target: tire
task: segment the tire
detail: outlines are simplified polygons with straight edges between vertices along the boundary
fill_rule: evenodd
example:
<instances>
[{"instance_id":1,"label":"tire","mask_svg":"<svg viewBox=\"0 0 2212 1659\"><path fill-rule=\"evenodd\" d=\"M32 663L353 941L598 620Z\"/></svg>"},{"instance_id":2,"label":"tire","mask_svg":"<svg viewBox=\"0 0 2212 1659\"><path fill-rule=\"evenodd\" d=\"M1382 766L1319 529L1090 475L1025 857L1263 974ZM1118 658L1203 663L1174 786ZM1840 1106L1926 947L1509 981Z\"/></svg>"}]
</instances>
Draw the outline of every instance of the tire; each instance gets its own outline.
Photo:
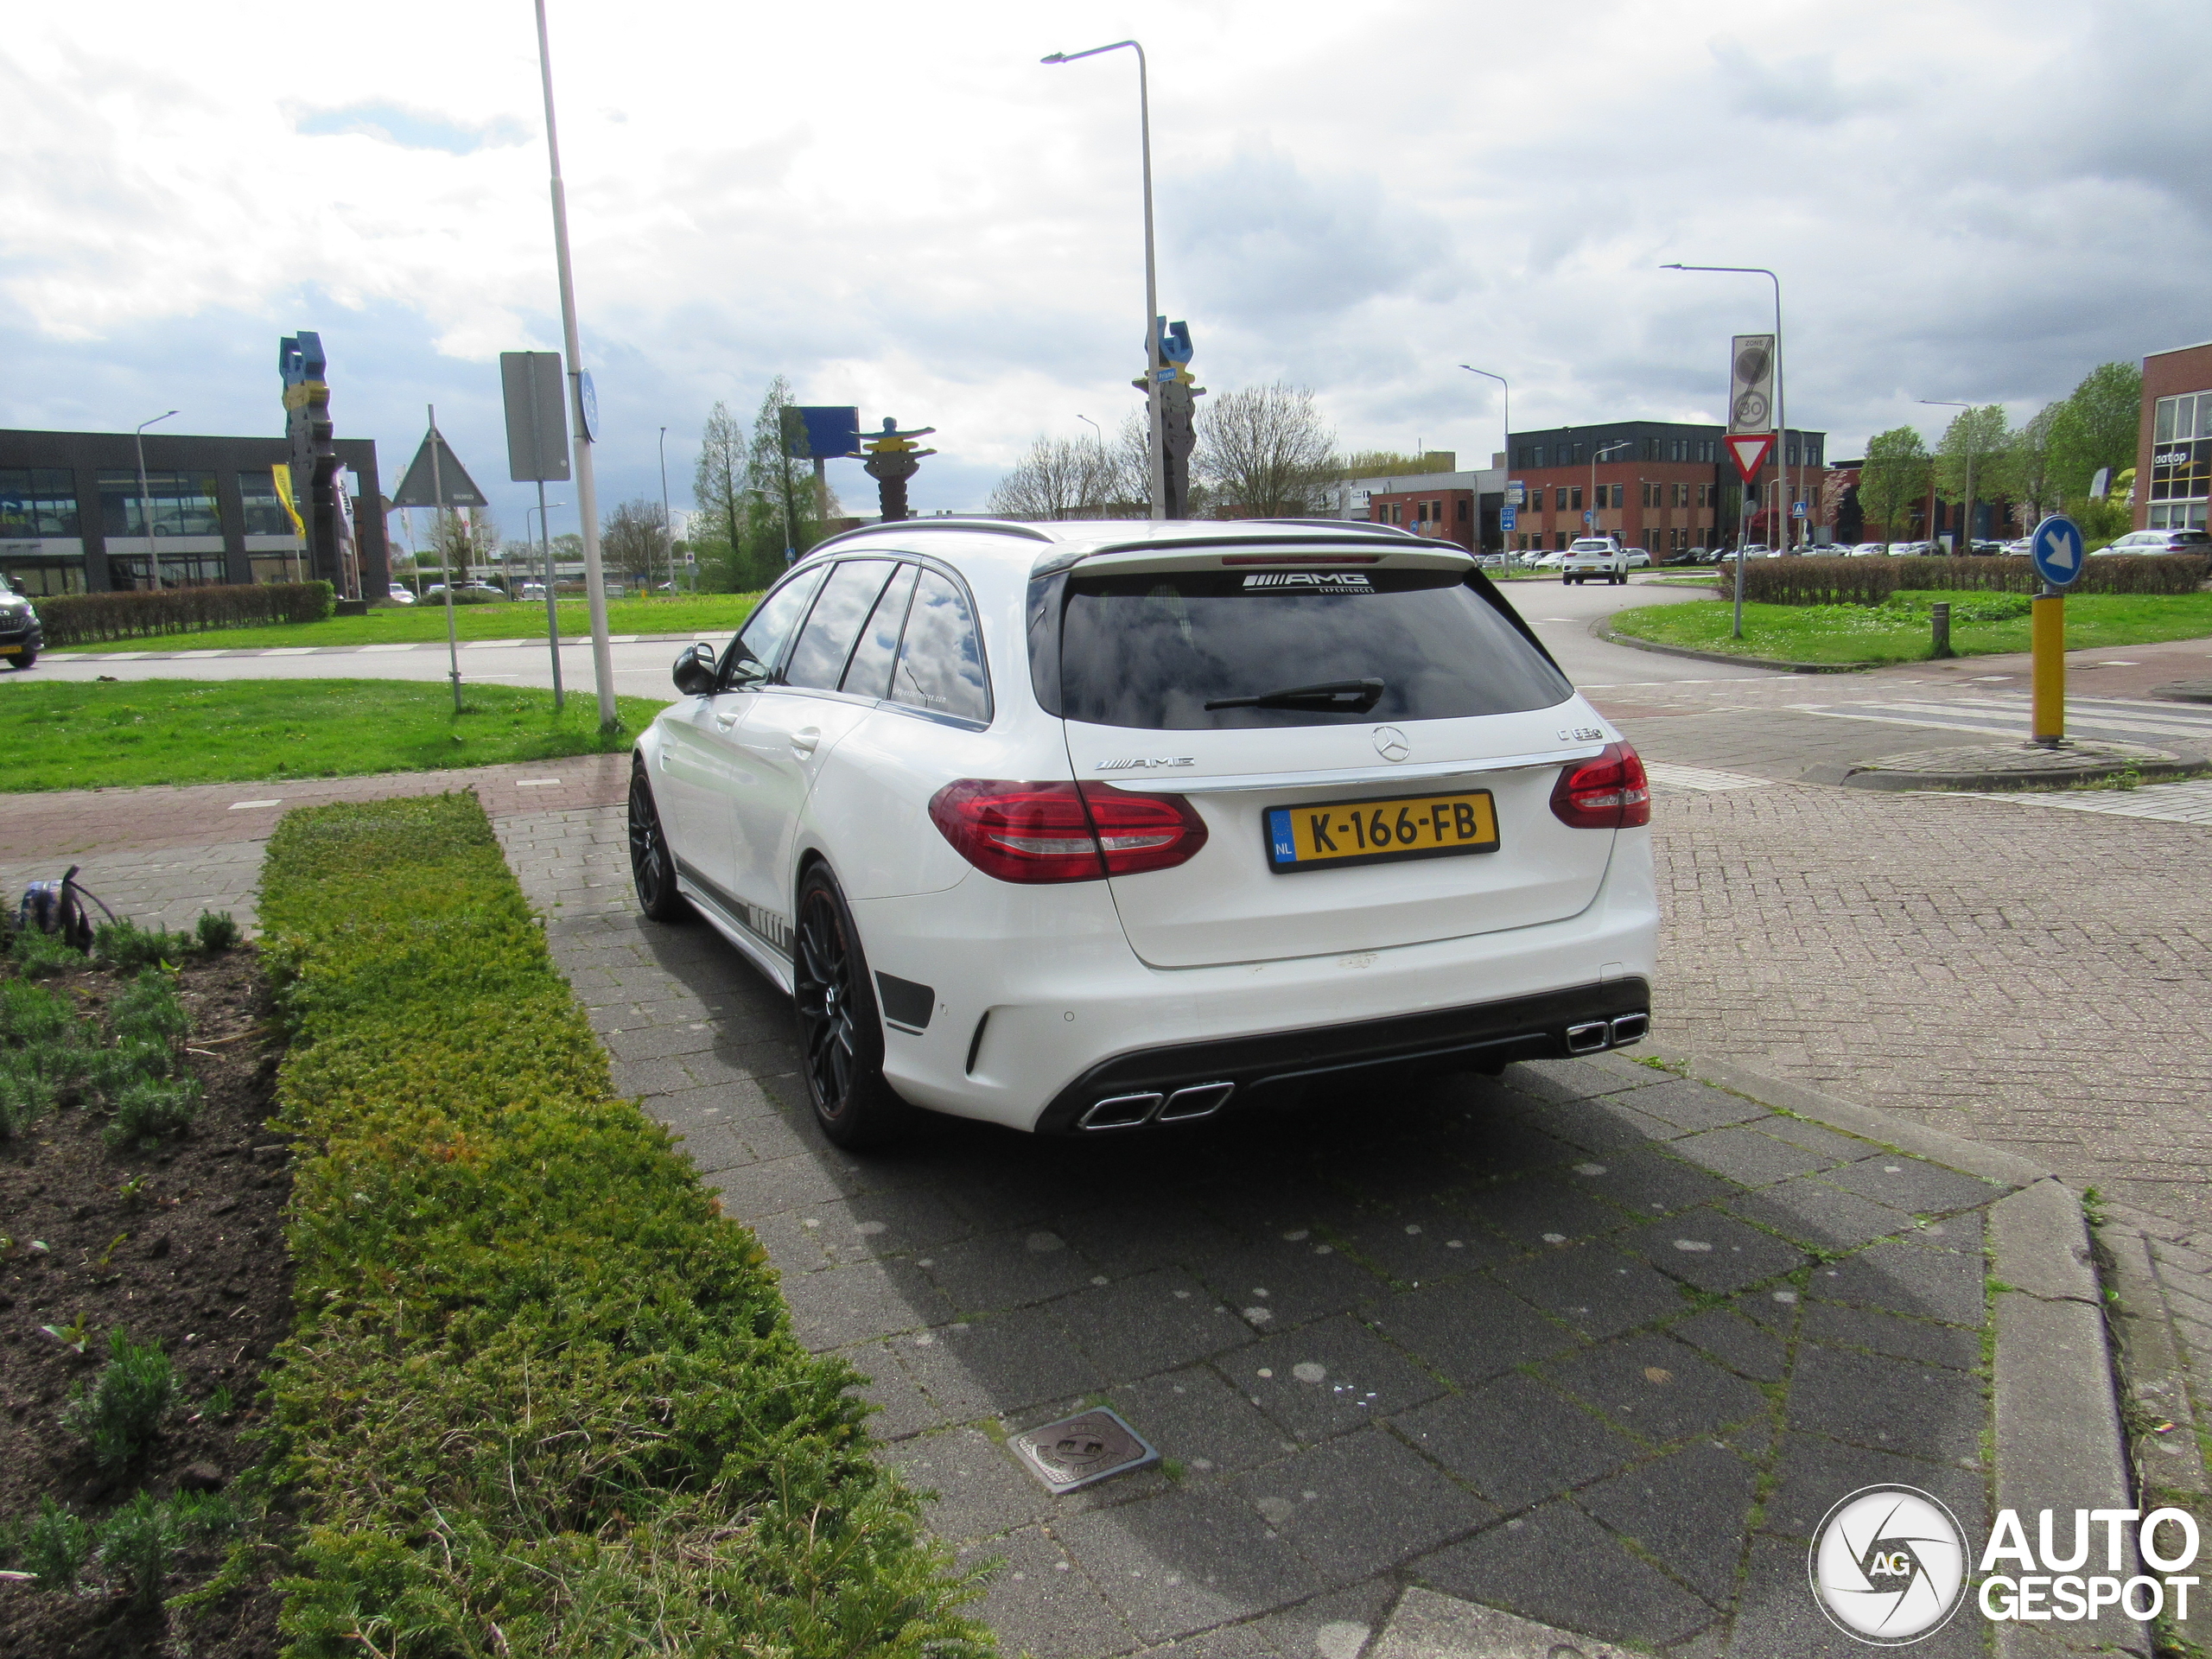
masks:
<instances>
[{"instance_id":1,"label":"tire","mask_svg":"<svg viewBox=\"0 0 2212 1659\"><path fill-rule=\"evenodd\" d=\"M658 816L644 763L634 756L628 801L628 831L633 881L642 914L655 922L675 923L687 919L693 912L678 891L673 859Z\"/></svg>"},{"instance_id":2,"label":"tire","mask_svg":"<svg viewBox=\"0 0 2212 1659\"><path fill-rule=\"evenodd\" d=\"M29 670L35 663L39 653L37 648L27 648L11 660L11 666L18 671Z\"/></svg>"},{"instance_id":3,"label":"tire","mask_svg":"<svg viewBox=\"0 0 2212 1659\"><path fill-rule=\"evenodd\" d=\"M861 1151L893 1143L911 1128L916 1110L899 1097L883 1077L884 1033L869 972L855 925L837 884L825 865L816 865L800 884L794 932L793 996L803 1068L817 1123L830 1141L846 1150Z\"/></svg>"}]
</instances>

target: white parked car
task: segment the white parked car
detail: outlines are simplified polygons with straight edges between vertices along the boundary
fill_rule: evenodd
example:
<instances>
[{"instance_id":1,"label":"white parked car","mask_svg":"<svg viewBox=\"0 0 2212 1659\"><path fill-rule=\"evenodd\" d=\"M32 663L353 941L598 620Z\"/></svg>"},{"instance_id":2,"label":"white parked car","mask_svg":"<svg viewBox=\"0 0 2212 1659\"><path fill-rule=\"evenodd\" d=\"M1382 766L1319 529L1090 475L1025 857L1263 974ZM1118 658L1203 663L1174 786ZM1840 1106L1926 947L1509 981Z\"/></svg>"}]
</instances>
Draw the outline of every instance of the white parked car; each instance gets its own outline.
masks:
<instances>
[{"instance_id":1,"label":"white parked car","mask_svg":"<svg viewBox=\"0 0 2212 1659\"><path fill-rule=\"evenodd\" d=\"M394 581L388 582L388 599L394 603L403 605L412 605L416 602L416 594L400 582Z\"/></svg>"},{"instance_id":2,"label":"white parked car","mask_svg":"<svg viewBox=\"0 0 2212 1659\"><path fill-rule=\"evenodd\" d=\"M2138 530L2124 534L2105 548L2095 550L2099 555L2138 556L2157 556L2177 553L2201 556L2212 552L2212 536L2201 528Z\"/></svg>"},{"instance_id":3,"label":"white parked car","mask_svg":"<svg viewBox=\"0 0 2212 1659\"><path fill-rule=\"evenodd\" d=\"M1650 569L1653 562L1650 553L1643 548L1632 547L1625 550L1629 569Z\"/></svg>"},{"instance_id":4,"label":"white parked car","mask_svg":"<svg viewBox=\"0 0 2212 1659\"><path fill-rule=\"evenodd\" d=\"M676 662L677 702L637 743L628 810L633 875L645 913L671 922L695 910L793 1001L813 1110L833 1141L859 1147L894 1135L914 1107L1045 1133L1102 1133L1185 1123L1311 1086L1365 1109L1352 1069L1418 1059L1469 1071L1633 1043L1647 1028L1657 921L1643 767L1617 730L1584 700L1467 553L1385 526L924 520L866 527L822 543L779 581L726 649L696 646Z\"/></svg>"},{"instance_id":5,"label":"white parked car","mask_svg":"<svg viewBox=\"0 0 2212 1659\"><path fill-rule=\"evenodd\" d=\"M1575 538L1560 563L1562 583L1581 584L1596 575L1612 584L1626 583L1629 567L1626 550L1608 537Z\"/></svg>"}]
</instances>

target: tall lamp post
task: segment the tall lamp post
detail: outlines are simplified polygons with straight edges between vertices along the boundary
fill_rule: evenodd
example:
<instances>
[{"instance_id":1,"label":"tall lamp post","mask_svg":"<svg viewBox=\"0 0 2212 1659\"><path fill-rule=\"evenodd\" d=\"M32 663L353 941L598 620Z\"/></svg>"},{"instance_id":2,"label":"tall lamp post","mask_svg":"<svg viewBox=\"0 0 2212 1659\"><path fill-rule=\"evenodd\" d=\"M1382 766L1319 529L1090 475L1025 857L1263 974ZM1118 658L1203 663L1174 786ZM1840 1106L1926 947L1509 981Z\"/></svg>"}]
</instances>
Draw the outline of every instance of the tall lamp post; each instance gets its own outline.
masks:
<instances>
[{"instance_id":1,"label":"tall lamp post","mask_svg":"<svg viewBox=\"0 0 2212 1659\"><path fill-rule=\"evenodd\" d=\"M559 158L544 0L536 0L536 18L545 113L558 284L574 423L574 479L578 498L598 711L601 733L613 733L618 726L592 456L597 409L582 361L565 207L565 194Z\"/></svg>"},{"instance_id":2,"label":"tall lamp post","mask_svg":"<svg viewBox=\"0 0 2212 1659\"><path fill-rule=\"evenodd\" d=\"M1618 451L1634 448L1634 440L1624 439L1603 447L1593 447L1591 460L1590 505L1588 526L1594 535L1599 529L1596 496L1596 471L1598 463L1605 457Z\"/></svg>"},{"instance_id":3,"label":"tall lamp post","mask_svg":"<svg viewBox=\"0 0 2212 1659\"><path fill-rule=\"evenodd\" d=\"M1465 371L1497 380L1503 390L1503 430L1505 461L1505 489L1502 493L1502 499L1510 493L1510 474L1512 468L1510 443L1510 384L1504 376L1461 363L1460 367ZM1477 540L1479 540L1479 508L1477 505ZM1501 532L1502 547L1504 537Z\"/></svg>"},{"instance_id":4,"label":"tall lamp post","mask_svg":"<svg viewBox=\"0 0 2212 1659\"><path fill-rule=\"evenodd\" d=\"M1660 268L1677 270L1766 275L1774 288L1776 422L1779 453L1777 456L1777 471L1784 496L1794 502L1795 495L1790 490L1783 342L1783 307L1778 276L1770 269L1751 267L1726 267L1668 263ZM1738 571L1740 586L1741 562L1739 556Z\"/></svg>"},{"instance_id":5,"label":"tall lamp post","mask_svg":"<svg viewBox=\"0 0 2212 1659\"><path fill-rule=\"evenodd\" d=\"M1149 133L1147 67L1143 48L1135 40L1128 40L1072 54L1054 53L1039 60L1046 65L1065 64L1126 48L1135 52L1139 65L1146 296L1144 333L1146 357L1145 376L1150 441L1151 517L1157 521L1167 516L1160 376L1161 363L1157 302L1154 223Z\"/></svg>"},{"instance_id":6,"label":"tall lamp post","mask_svg":"<svg viewBox=\"0 0 2212 1659\"><path fill-rule=\"evenodd\" d=\"M669 588L672 598L675 594L676 588L674 580L672 519L671 513L665 460L665 438L668 429L663 425L659 429L659 462L663 494L664 519L662 524L669 575Z\"/></svg>"},{"instance_id":7,"label":"tall lamp post","mask_svg":"<svg viewBox=\"0 0 2212 1659\"><path fill-rule=\"evenodd\" d=\"M140 423L134 430L134 440L137 446L137 465L142 522L147 536L154 588L162 587L150 505L150 499L142 435L147 427L173 416L180 411L173 410Z\"/></svg>"},{"instance_id":8,"label":"tall lamp post","mask_svg":"<svg viewBox=\"0 0 2212 1659\"><path fill-rule=\"evenodd\" d=\"M1962 533L1953 550L1955 556L1971 554L1974 503L1974 450L1970 447L1966 450ZM1916 401L1924 405L1953 407L1969 410L1976 406L1968 403L1952 400L1920 398Z\"/></svg>"}]
</instances>

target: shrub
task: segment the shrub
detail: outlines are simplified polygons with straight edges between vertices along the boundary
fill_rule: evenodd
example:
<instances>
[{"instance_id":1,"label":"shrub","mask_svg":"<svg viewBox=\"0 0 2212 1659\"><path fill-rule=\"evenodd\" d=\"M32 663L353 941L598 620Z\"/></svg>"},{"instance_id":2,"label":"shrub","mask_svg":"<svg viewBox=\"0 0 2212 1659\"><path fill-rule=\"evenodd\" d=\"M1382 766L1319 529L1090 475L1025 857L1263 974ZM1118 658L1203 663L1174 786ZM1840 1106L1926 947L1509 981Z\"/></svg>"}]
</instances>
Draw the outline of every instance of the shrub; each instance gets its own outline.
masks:
<instances>
[{"instance_id":1,"label":"shrub","mask_svg":"<svg viewBox=\"0 0 2212 1659\"><path fill-rule=\"evenodd\" d=\"M128 1503L113 1512L98 1529L98 1552L102 1565L128 1593L130 1603L143 1611L159 1603L170 1551L177 1539L175 1517L148 1491L141 1489Z\"/></svg>"},{"instance_id":2,"label":"shrub","mask_svg":"<svg viewBox=\"0 0 2212 1659\"><path fill-rule=\"evenodd\" d=\"M63 1425L86 1441L97 1463L105 1470L135 1464L148 1449L175 1395L175 1380L170 1361L158 1342L141 1345L132 1342L120 1325L110 1332L110 1359L89 1389L79 1387L63 1414Z\"/></svg>"},{"instance_id":3,"label":"shrub","mask_svg":"<svg viewBox=\"0 0 2212 1659\"><path fill-rule=\"evenodd\" d=\"M48 934L33 927L16 932L10 943L8 956L19 968L24 977L35 979L82 969L89 964L86 955L66 944L57 934Z\"/></svg>"},{"instance_id":4,"label":"shrub","mask_svg":"<svg viewBox=\"0 0 2212 1659\"><path fill-rule=\"evenodd\" d=\"M2033 594L2042 585L2030 560L2015 556L1884 557L1789 557L1747 561L1743 569L1745 601L1789 605L1842 603L1878 605L1898 590L1987 591ZM2069 593L2174 594L2196 592L2206 578L2206 559L2170 555L2094 556ZM1715 578L1721 593L1733 594L1732 569Z\"/></svg>"},{"instance_id":5,"label":"shrub","mask_svg":"<svg viewBox=\"0 0 2212 1659\"><path fill-rule=\"evenodd\" d=\"M208 954L219 953L233 948L239 940L242 931L228 912L219 913L203 911L196 920L195 931L200 950Z\"/></svg>"},{"instance_id":6,"label":"shrub","mask_svg":"<svg viewBox=\"0 0 2212 1659\"><path fill-rule=\"evenodd\" d=\"M61 595L40 600L36 607L48 645L63 646L237 626L318 621L332 614L334 591L327 582L293 583L217 584L149 590Z\"/></svg>"},{"instance_id":7,"label":"shrub","mask_svg":"<svg viewBox=\"0 0 2212 1659\"><path fill-rule=\"evenodd\" d=\"M74 1031L77 1019L75 1005L70 999L28 981L17 979L0 982L0 1035L28 1043L64 1035Z\"/></svg>"},{"instance_id":8,"label":"shrub","mask_svg":"<svg viewBox=\"0 0 2212 1659\"><path fill-rule=\"evenodd\" d=\"M117 1149L173 1133L188 1127L196 1116L202 1099L202 1087L194 1079L143 1076L126 1084L113 1096L113 1116L102 1132L106 1144Z\"/></svg>"},{"instance_id":9,"label":"shrub","mask_svg":"<svg viewBox=\"0 0 2212 1659\"><path fill-rule=\"evenodd\" d=\"M178 999L169 976L156 967L143 969L111 1001L109 1010L111 1027L119 1042L134 1039L151 1042L170 1041L182 1037L189 1028L189 1019Z\"/></svg>"},{"instance_id":10,"label":"shrub","mask_svg":"<svg viewBox=\"0 0 2212 1659\"><path fill-rule=\"evenodd\" d=\"M134 971L163 963L177 963L193 952L195 942L192 934L172 932L165 927L144 929L126 918L100 924L94 929L93 954L98 959L125 971Z\"/></svg>"},{"instance_id":11,"label":"shrub","mask_svg":"<svg viewBox=\"0 0 2212 1659\"><path fill-rule=\"evenodd\" d=\"M111 1047L93 1050L85 1056L83 1075L91 1090L112 1106L125 1090L141 1079L168 1077L175 1069L175 1053L169 1044L137 1039L125 1040Z\"/></svg>"},{"instance_id":12,"label":"shrub","mask_svg":"<svg viewBox=\"0 0 2212 1659\"><path fill-rule=\"evenodd\" d=\"M20 1553L26 1569L33 1573L37 1587L50 1589L73 1588L92 1549L91 1530L81 1518L59 1506L49 1494L41 1497L40 1512L23 1529Z\"/></svg>"},{"instance_id":13,"label":"shrub","mask_svg":"<svg viewBox=\"0 0 2212 1659\"><path fill-rule=\"evenodd\" d=\"M783 1659L972 1659L990 1650L988 1633L955 1611L975 1590L918 1528L913 1499L872 1456L850 1368L800 1348L758 1242L726 1219L664 1130L611 1091L607 1065L472 797L449 796L308 809L286 816L264 868L263 938L293 1039L279 1081L280 1117L298 1137L289 1231L301 1322L270 1382L276 1434L307 1513L283 1624L299 1657L473 1648L493 1607L514 1651L773 1652Z\"/></svg>"},{"instance_id":14,"label":"shrub","mask_svg":"<svg viewBox=\"0 0 2212 1659\"><path fill-rule=\"evenodd\" d=\"M52 1081L35 1071L11 1068L0 1071L0 1140L10 1140L31 1128L52 1109L58 1094Z\"/></svg>"}]
</instances>

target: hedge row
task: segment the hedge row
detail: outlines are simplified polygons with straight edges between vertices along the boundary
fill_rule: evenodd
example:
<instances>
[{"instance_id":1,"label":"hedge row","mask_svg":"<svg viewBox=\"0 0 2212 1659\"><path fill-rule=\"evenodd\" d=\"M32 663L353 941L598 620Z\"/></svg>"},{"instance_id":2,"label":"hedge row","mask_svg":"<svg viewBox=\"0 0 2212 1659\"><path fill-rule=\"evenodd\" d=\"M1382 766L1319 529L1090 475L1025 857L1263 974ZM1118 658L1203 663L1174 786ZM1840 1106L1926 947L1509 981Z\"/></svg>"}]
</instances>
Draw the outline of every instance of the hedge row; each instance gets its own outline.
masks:
<instances>
[{"instance_id":1,"label":"hedge row","mask_svg":"<svg viewBox=\"0 0 2212 1659\"><path fill-rule=\"evenodd\" d=\"M316 581L294 583L213 584L156 589L63 595L37 600L36 608L48 645L61 646L253 625L318 621L332 614L334 591L330 582Z\"/></svg>"},{"instance_id":2,"label":"hedge row","mask_svg":"<svg viewBox=\"0 0 2212 1659\"><path fill-rule=\"evenodd\" d=\"M1744 567L1744 597L1749 601L1789 605L1850 604L1878 605L1898 590L1971 590L2032 594L2042 586L2030 560L2014 556L1959 557L1784 557L1747 561ZM2068 591L2075 593L2170 594L2195 593L2207 578L2207 560L2189 556L2091 556L2082 576ZM1735 591L1732 567L1716 576L1716 586L1726 595Z\"/></svg>"},{"instance_id":3,"label":"hedge row","mask_svg":"<svg viewBox=\"0 0 2212 1659\"><path fill-rule=\"evenodd\" d=\"M607 1065L473 796L448 796L302 810L282 821L264 864L262 925L292 1043L279 1082L280 1116L299 1141L290 1228L299 1318L271 1384L279 1470L302 1496L306 1522L282 1620L293 1656L751 1654L761 1659L849 1659L861 1654L973 1659L992 1651L988 1632L956 1611L976 1589L918 1529L915 1500L874 1460L851 1368L802 1350L760 1243L720 1211L665 1131L611 1091Z\"/></svg>"}]
</instances>

